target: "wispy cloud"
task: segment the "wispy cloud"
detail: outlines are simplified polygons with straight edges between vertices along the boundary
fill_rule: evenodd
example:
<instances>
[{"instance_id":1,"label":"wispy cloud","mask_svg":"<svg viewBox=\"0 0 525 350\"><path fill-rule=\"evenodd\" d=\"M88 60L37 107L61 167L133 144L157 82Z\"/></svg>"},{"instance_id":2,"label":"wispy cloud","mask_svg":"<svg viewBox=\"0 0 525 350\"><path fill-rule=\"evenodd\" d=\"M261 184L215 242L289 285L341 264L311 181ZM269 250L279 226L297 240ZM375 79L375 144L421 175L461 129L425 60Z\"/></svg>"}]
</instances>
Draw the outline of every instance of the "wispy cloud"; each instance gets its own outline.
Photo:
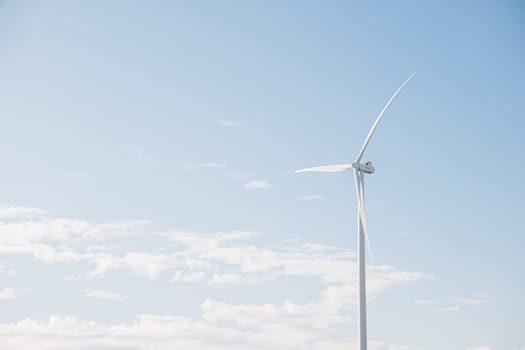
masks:
<instances>
[{"instance_id":1,"label":"wispy cloud","mask_svg":"<svg viewBox=\"0 0 525 350\"><path fill-rule=\"evenodd\" d=\"M200 170L198 169L202 169L209 168L207 169L214 168L224 168L226 167L226 163L220 162L202 162L200 163L190 164L186 164L182 167L187 171L191 171L189 172Z\"/></svg>"},{"instance_id":2,"label":"wispy cloud","mask_svg":"<svg viewBox=\"0 0 525 350\"><path fill-rule=\"evenodd\" d=\"M0 300L8 300L16 298L16 293L14 289L10 288L5 288L2 290L0 290Z\"/></svg>"},{"instance_id":3,"label":"wispy cloud","mask_svg":"<svg viewBox=\"0 0 525 350\"><path fill-rule=\"evenodd\" d=\"M419 305L430 305L435 304L435 300L431 299L419 299L414 301L414 304Z\"/></svg>"},{"instance_id":4,"label":"wispy cloud","mask_svg":"<svg viewBox=\"0 0 525 350\"><path fill-rule=\"evenodd\" d=\"M74 275L69 275L64 278L64 281L67 282L73 281L80 280L84 278L84 276L78 275L72 274Z\"/></svg>"},{"instance_id":5,"label":"wispy cloud","mask_svg":"<svg viewBox=\"0 0 525 350\"><path fill-rule=\"evenodd\" d=\"M440 308L435 311L440 312L456 312L462 309L461 305L462 306L480 306L486 304L487 300L487 296L483 294L479 294L475 297L455 298L451 298L451 306ZM420 304L424 304L421 301Z\"/></svg>"},{"instance_id":6,"label":"wispy cloud","mask_svg":"<svg viewBox=\"0 0 525 350\"><path fill-rule=\"evenodd\" d=\"M65 170L63 174L64 178L69 180L78 179L85 179L89 177L89 173L83 171L69 170Z\"/></svg>"},{"instance_id":7,"label":"wispy cloud","mask_svg":"<svg viewBox=\"0 0 525 350\"><path fill-rule=\"evenodd\" d=\"M84 297L91 298L99 299L118 300L123 300L128 298L124 296L119 293L106 290L92 290L94 291L89 291L84 294Z\"/></svg>"},{"instance_id":8,"label":"wispy cloud","mask_svg":"<svg viewBox=\"0 0 525 350\"><path fill-rule=\"evenodd\" d=\"M269 182L262 180L254 180L249 182L244 185L244 188L249 189L270 189L272 188L272 184L269 183Z\"/></svg>"},{"instance_id":9,"label":"wispy cloud","mask_svg":"<svg viewBox=\"0 0 525 350\"><path fill-rule=\"evenodd\" d=\"M465 349L467 350L492 350L492 348L488 346L473 346L475 347L469 347Z\"/></svg>"},{"instance_id":10,"label":"wispy cloud","mask_svg":"<svg viewBox=\"0 0 525 350\"><path fill-rule=\"evenodd\" d=\"M318 200L324 199L323 198L323 197L319 195L311 194L313 195L307 195L299 197L299 199L307 201Z\"/></svg>"},{"instance_id":11,"label":"wispy cloud","mask_svg":"<svg viewBox=\"0 0 525 350\"><path fill-rule=\"evenodd\" d=\"M234 169L230 168L225 162L210 161L208 162L194 163L188 164L183 164L183 169L189 172L193 172L203 170L208 170L221 169L224 171L222 176L235 180L240 181L249 179L251 176L251 174L245 171L241 171ZM245 187L253 189L256 188L271 188L271 184L265 181L259 180L254 180L246 184Z\"/></svg>"},{"instance_id":12,"label":"wispy cloud","mask_svg":"<svg viewBox=\"0 0 525 350\"><path fill-rule=\"evenodd\" d=\"M147 153L142 147L134 146L124 146L122 149L126 152L131 156L140 162L149 163L157 162L157 159L154 158Z\"/></svg>"},{"instance_id":13,"label":"wispy cloud","mask_svg":"<svg viewBox=\"0 0 525 350\"><path fill-rule=\"evenodd\" d=\"M487 297L484 295L479 295L475 297L455 298L453 298L452 301L453 303L467 305L475 306L479 306L483 305L487 303Z\"/></svg>"},{"instance_id":14,"label":"wispy cloud","mask_svg":"<svg viewBox=\"0 0 525 350\"><path fill-rule=\"evenodd\" d=\"M222 168L226 166L226 164L221 162L204 162L199 164L201 167L208 168Z\"/></svg>"},{"instance_id":15,"label":"wispy cloud","mask_svg":"<svg viewBox=\"0 0 525 350\"><path fill-rule=\"evenodd\" d=\"M235 284L250 285L262 282L263 281L271 280L276 277L271 274L267 275L261 274L234 274L228 273L224 274L214 273L211 279L208 280L208 283L214 285L222 285Z\"/></svg>"},{"instance_id":16,"label":"wispy cloud","mask_svg":"<svg viewBox=\"0 0 525 350\"><path fill-rule=\"evenodd\" d=\"M129 252L122 255L113 255L108 253L100 254L91 257L90 261L95 264L95 268L89 273L89 277L101 277L111 271L119 270L130 271L136 275L145 277L154 280L159 278L162 273L182 265L176 258L169 254L163 254L144 252Z\"/></svg>"},{"instance_id":17,"label":"wispy cloud","mask_svg":"<svg viewBox=\"0 0 525 350\"><path fill-rule=\"evenodd\" d=\"M435 311L440 312L456 312L460 310L460 307L456 305L457 306L452 306L438 309Z\"/></svg>"},{"instance_id":18,"label":"wispy cloud","mask_svg":"<svg viewBox=\"0 0 525 350\"><path fill-rule=\"evenodd\" d=\"M232 128L239 127L239 124L233 121L224 119L220 119L217 121L221 126L226 127Z\"/></svg>"},{"instance_id":19,"label":"wispy cloud","mask_svg":"<svg viewBox=\"0 0 525 350\"><path fill-rule=\"evenodd\" d=\"M15 270L4 266L0 264L0 275L2 275L10 277L14 277L18 275L18 272Z\"/></svg>"},{"instance_id":20,"label":"wispy cloud","mask_svg":"<svg viewBox=\"0 0 525 350\"><path fill-rule=\"evenodd\" d=\"M238 171L231 171L227 173L226 176L235 180L244 180L250 177L250 174L246 172Z\"/></svg>"},{"instance_id":21,"label":"wispy cloud","mask_svg":"<svg viewBox=\"0 0 525 350\"><path fill-rule=\"evenodd\" d=\"M202 280L205 278L206 274L205 272L190 272L176 271L174 276L171 281L174 282L182 282L186 283L197 282Z\"/></svg>"}]
</instances>

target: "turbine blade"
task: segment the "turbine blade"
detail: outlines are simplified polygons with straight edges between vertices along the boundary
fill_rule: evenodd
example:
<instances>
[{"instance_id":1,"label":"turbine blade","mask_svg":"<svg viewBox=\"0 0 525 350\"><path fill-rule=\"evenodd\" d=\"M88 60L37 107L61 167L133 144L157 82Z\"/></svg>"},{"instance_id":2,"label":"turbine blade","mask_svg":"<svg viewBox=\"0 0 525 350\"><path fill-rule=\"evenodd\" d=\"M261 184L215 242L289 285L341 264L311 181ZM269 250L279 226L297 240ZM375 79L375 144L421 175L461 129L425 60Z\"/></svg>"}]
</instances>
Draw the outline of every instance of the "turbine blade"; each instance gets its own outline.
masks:
<instances>
[{"instance_id":1,"label":"turbine blade","mask_svg":"<svg viewBox=\"0 0 525 350\"><path fill-rule=\"evenodd\" d=\"M360 151L355 161L356 163L360 162L363 156L369 142L371 138L383 116L390 106L391 104L403 89L408 82L412 79L415 74L414 72L398 89L390 99L376 119L364 142Z\"/></svg>"},{"instance_id":2,"label":"turbine blade","mask_svg":"<svg viewBox=\"0 0 525 350\"><path fill-rule=\"evenodd\" d=\"M373 255L369 238L368 233L366 222L364 204L364 185L362 172L356 171L356 187L358 202L358 209L359 217L363 231L368 252L369 256L373 259Z\"/></svg>"},{"instance_id":3,"label":"turbine blade","mask_svg":"<svg viewBox=\"0 0 525 350\"><path fill-rule=\"evenodd\" d=\"M298 170L295 171L295 173L312 172L339 172L353 168L353 164L339 164L337 165L329 165L316 167L312 167Z\"/></svg>"}]
</instances>

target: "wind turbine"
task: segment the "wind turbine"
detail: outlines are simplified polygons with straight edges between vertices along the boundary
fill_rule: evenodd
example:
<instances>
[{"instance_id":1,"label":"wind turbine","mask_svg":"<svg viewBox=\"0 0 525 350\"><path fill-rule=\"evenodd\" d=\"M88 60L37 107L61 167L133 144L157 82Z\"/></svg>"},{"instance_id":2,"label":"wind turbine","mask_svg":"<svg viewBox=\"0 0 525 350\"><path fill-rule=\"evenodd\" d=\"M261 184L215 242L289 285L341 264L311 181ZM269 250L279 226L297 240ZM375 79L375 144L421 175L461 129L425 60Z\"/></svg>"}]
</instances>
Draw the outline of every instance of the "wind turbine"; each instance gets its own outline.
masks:
<instances>
[{"instance_id":1,"label":"wind turbine","mask_svg":"<svg viewBox=\"0 0 525 350\"><path fill-rule=\"evenodd\" d=\"M366 286L365 263L365 239L369 255L372 256L365 219L364 200L364 174L373 174L375 170L371 162L361 163L362 158L370 140L383 116L395 99L415 74L414 72L398 89L390 99L376 119L365 140L354 162L352 163L322 166L302 169L295 171L296 173L311 172L338 172L353 169L356 189L358 207L358 234L357 238L358 248L358 326L358 334L359 350L367 350L366 310Z\"/></svg>"}]
</instances>

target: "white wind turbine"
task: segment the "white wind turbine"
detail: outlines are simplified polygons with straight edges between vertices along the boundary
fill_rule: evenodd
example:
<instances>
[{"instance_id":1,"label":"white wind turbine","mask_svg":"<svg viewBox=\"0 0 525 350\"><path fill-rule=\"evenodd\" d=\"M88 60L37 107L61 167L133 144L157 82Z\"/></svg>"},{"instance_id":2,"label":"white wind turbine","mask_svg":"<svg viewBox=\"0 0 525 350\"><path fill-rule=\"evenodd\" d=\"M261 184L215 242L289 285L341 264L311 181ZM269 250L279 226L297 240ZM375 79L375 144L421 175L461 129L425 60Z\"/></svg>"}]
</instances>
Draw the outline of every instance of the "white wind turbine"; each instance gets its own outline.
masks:
<instances>
[{"instance_id":1,"label":"white wind turbine","mask_svg":"<svg viewBox=\"0 0 525 350\"><path fill-rule=\"evenodd\" d=\"M376 119L363 144L354 162L353 163L333 165L314 167L297 170L296 173L311 172L338 172L353 169L354 173L358 207L358 259L358 332L359 350L367 350L366 311L366 287L365 264L365 239L369 256L372 256L365 219L364 202L364 174L373 174L375 170L371 162L367 162L361 165L361 160L368 144L371 138L383 116L393 101L415 74L414 73L402 84L390 99Z\"/></svg>"}]
</instances>

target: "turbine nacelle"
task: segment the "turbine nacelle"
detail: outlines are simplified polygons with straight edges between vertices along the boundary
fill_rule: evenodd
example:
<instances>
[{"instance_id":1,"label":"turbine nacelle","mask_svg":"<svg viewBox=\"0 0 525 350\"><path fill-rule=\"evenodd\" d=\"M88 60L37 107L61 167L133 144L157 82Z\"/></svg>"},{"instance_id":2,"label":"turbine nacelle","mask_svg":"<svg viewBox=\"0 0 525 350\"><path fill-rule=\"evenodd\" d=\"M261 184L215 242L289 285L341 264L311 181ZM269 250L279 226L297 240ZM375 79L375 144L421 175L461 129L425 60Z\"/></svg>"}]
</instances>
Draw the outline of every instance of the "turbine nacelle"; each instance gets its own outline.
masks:
<instances>
[{"instance_id":1,"label":"turbine nacelle","mask_svg":"<svg viewBox=\"0 0 525 350\"><path fill-rule=\"evenodd\" d=\"M364 164L358 163L352 163L352 168L353 168L367 174L373 174L375 171L375 167L371 164L373 163L369 161Z\"/></svg>"}]
</instances>

